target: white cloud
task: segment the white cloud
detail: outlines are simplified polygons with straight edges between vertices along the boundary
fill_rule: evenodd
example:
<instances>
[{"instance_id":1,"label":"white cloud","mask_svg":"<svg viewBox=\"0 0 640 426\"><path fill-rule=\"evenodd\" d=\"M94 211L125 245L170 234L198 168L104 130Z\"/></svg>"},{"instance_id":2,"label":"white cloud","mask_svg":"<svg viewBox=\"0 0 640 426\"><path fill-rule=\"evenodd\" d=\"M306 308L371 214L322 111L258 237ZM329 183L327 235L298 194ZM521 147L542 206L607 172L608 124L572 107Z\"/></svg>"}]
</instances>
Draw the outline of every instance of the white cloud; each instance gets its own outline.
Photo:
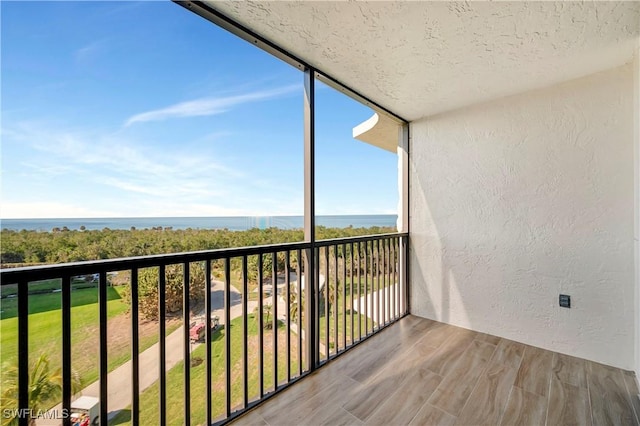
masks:
<instances>
[{"instance_id":1,"label":"white cloud","mask_svg":"<svg viewBox=\"0 0 640 426\"><path fill-rule=\"evenodd\" d=\"M129 126L134 123L139 122L159 121L174 118L182 117L205 116L220 114L225 112L238 105L270 99L286 95L301 90L299 85L293 85L269 90L252 92L233 96L204 98L178 103L167 107L138 114L131 117L126 121L125 126Z\"/></svg>"},{"instance_id":2,"label":"white cloud","mask_svg":"<svg viewBox=\"0 0 640 426\"><path fill-rule=\"evenodd\" d=\"M96 56L99 52L104 50L106 46L106 39L101 39L88 44L78 49L74 52L74 56L76 61L82 63L89 61Z\"/></svg>"},{"instance_id":3,"label":"white cloud","mask_svg":"<svg viewBox=\"0 0 640 426\"><path fill-rule=\"evenodd\" d=\"M102 185L114 188L123 196L150 197L158 202L170 199L187 204L195 200L210 200L227 195L229 183L245 178L243 172L221 164L223 159L217 160L209 147L208 152L166 149L145 146L137 141L111 135L101 135L94 132L80 132L58 131L52 126L30 123L11 130L12 139L33 148L39 155L31 155L27 162L31 181L38 176L56 176L68 185L68 190L73 190L81 184L93 186Z\"/></svg>"}]
</instances>

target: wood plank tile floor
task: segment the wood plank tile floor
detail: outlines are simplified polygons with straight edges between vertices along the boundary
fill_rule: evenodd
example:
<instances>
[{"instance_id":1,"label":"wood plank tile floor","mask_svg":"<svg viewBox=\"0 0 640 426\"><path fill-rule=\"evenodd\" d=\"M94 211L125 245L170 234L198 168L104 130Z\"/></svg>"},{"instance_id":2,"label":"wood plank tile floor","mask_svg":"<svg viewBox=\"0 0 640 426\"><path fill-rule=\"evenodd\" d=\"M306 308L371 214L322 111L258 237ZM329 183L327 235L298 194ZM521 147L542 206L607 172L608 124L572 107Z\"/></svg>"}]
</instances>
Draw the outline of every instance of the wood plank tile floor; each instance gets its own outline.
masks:
<instances>
[{"instance_id":1,"label":"wood plank tile floor","mask_svg":"<svg viewBox=\"0 0 640 426\"><path fill-rule=\"evenodd\" d=\"M640 405L634 373L492 336L413 316L409 316L374 336L236 420L234 425L457 425L637 425Z\"/></svg>"}]
</instances>

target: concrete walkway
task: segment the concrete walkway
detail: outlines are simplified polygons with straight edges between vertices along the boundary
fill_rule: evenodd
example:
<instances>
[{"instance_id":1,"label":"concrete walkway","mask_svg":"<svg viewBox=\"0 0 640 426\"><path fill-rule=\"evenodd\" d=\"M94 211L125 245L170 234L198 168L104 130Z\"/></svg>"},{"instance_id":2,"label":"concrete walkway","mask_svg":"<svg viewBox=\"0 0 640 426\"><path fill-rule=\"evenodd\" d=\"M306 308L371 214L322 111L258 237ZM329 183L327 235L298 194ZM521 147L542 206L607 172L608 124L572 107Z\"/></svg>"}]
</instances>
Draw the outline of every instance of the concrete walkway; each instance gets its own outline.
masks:
<instances>
[{"instance_id":1,"label":"concrete walkway","mask_svg":"<svg viewBox=\"0 0 640 426\"><path fill-rule=\"evenodd\" d=\"M393 294L395 291L395 301L400 303L401 308L405 304L402 300L404 295L397 283L393 283L386 291L384 288L378 291L371 291L365 296L355 299L354 300L354 311L359 312L364 315L366 310L367 317L368 317L377 323L385 319L389 320L393 313L393 306L390 306L394 296ZM380 300L381 315L379 321L377 309L378 309L378 298L383 291L384 293ZM396 314L398 313L398 309L396 309ZM390 296L392 299L388 300Z\"/></svg>"}]
</instances>

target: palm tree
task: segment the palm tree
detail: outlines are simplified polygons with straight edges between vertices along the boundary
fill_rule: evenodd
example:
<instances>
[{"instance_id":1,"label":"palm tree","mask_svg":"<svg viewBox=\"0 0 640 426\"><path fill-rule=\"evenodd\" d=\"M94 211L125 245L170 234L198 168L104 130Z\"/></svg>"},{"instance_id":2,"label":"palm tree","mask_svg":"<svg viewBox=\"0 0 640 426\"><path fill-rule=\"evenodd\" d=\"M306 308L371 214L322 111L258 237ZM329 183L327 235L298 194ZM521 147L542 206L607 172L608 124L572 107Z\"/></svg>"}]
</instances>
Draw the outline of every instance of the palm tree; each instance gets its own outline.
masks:
<instances>
[{"instance_id":1,"label":"palm tree","mask_svg":"<svg viewBox=\"0 0 640 426\"><path fill-rule=\"evenodd\" d=\"M270 319L272 310L272 305L265 305L267 304L263 305L263 311L266 316L264 323L264 328L271 329L273 328L273 325Z\"/></svg>"},{"instance_id":2,"label":"palm tree","mask_svg":"<svg viewBox=\"0 0 640 426\"><path fill-rule=\"evenodd\" d=\"M37 359L32 367L29 382L29 407L32 413L35 413L46 410L48 405L57 398L61 397L62 389L62 375L61 368L51 371L48 357L46 353L42 353ZM8 416L3 416L2 425L12 425L18 423L18 414L17 409L27 407L18 407L18 367L17 360L10 364L3 366L2 383L2 394L0 397L0 406L10 410L5 412L12 414ZM72 392L76 393L82 388L81 380L78 374L72 370ZM35 426L35 419L31 419L30 424Z\"/></svg>"},{"instance_id":3,"label":"palm tree","mask_svg":"<svg viewBox=\"0 0 640 426\"><path fill-rule=\"evenodd\" d=\"M292 283L290 291L290 297L289 316L291 322L297 322L299 312L298 311L298 297L297 290L294 283L293 285ZM302 313L304 312L304 297L302 297L300 301ZM302 316L302 321L304 318Z\"/></svg>"},{"instance_id":4,"label":"palm tree","mask_svg":"<svg viewBox=\"0 0 640 426\"><path fill-rule=\"evenodd\" d=\"M327 280L327 284L324 289L326 300L328 304L328 308L329 314L332 314L335 307L336 299L336 287L337 283L331 280ZM337 290L340 290L339 286Z\"/></svg>"},{"instance_id":5,"label":"palm tree","mask_svg":"<svg viewBox=\"0 0 640 426\"><path fill-rule=\"evenodd\" d=\"M273 326L271 319L272 306L268 304L264 304L263 307L262 317L263 319L263 328L267 329L271 329ZM258 306L256 307L253 312L254 314L254 319L257 326L259 323L260 314Z\"/></svg>"}]
</instances>

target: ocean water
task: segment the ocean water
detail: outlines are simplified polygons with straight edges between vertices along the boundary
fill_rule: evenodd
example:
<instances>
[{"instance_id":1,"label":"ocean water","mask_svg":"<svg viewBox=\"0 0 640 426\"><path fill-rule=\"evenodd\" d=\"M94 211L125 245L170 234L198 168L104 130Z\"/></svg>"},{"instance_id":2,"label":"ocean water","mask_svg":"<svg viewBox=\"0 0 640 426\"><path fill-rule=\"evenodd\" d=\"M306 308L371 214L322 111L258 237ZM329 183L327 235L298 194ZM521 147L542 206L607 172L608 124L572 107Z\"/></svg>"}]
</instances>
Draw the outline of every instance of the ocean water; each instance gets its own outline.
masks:
<instances>
[{"instance_id":1,"label":"ocean water","mask_svg":"<svg viewBox=\"0 0 640 426\"><path fill-rule=\"evenodd\" d=\"M294 229L303 227L303 216L254 216L252 217L169 217L147 218L107 218L39 219L0 219L0 228L19 231L23 230L50 231L54 228L61 228L66 227L71 230L79 230L82 225L88 230L101 230L105 228L116 229L129 229L133 227L140 229L159 227L171 227L175 229L216 229L245 230L255 228L262 229L273 227L284 229ZM335 228L384 226L395 227L397 215L334 215L332 216L316 216L316 225Z\"/></svg>"}]
</instances>

